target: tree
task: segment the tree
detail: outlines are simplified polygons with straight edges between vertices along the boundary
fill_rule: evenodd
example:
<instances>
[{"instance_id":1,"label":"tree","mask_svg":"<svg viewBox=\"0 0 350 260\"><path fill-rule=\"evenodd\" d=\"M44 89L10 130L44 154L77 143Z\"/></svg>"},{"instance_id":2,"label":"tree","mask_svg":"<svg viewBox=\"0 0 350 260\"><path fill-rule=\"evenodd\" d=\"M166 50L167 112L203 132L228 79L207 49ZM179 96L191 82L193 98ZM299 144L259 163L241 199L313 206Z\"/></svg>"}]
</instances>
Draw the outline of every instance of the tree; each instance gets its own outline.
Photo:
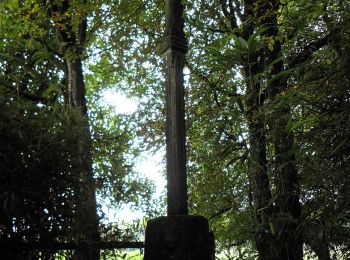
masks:
<instances>
[{"instance_id":1,"label":"tree","mask_svg":"<svg viewBox=\"0 0 350 260\"><path fill-rule=\"evenodd\" d=\"M186 83L189 203L191 213L205 215L209 220L221 251L227 252L227 257L273 259L300 259L313 251L319 259L349 258L349 194L346 187L349 183L348 145L349 111L349 1L220 1L186 1L185 27L189 42ZM44 239L47 230L52 230L53 241L66 241L75 238L97 237L95 217L90 220L96 231L83 233L74 220L85 223L83 211L94 209L93 187L97 181L98 192L104 197L112 195L114 205L126 201L149 207L140 198L149 196L151 188L148 180L138 179L132 172L132 155L142 150L158 150L164 143L163 79L159 70L161 63L156 51L161 39L163 1L70 1L5 1L1 3L0 59L1 109L1 166L4 170L1 202L4 208L1 235L29 241ZM110 111L99 107L99 96L107 87L117 88L142 100L140 110L131 118L111 115ZM33 190L42 178L47 185L39 185L43 191L41 195L23 191ZM142 146L130 150L131 138L135 134ZM22 172L27 176L19 188L16 181ZM89 196L80 192L85 183L90 189ZM21 213L8 205L25 205ZM91 204L80 208L80 201L87 199ZM78 177L82 172L86 173L83 186ZM52 202L40 198L50 196Z\"/></svg>"},{"instance_id":2,"label":"tree","mask_svg":"<svg viewBox=\"0 0 350 260\"><path fill-rule=\"evenodd\" d=\"M3 176L6 181L2 187L4 195L1 199L5 209L1 213L6 219L2 224L1 238L31 242L42 241L48 242L85 241L89 243L99 241L97 208L95 194L96 180L93 175L98 176L102 196L112 196L112 201L116 206L122 201L149 206L147 200L141 203L141 197L149 198L153 187L147 179L136 177L129 159L124 158L133 155L130 146L131 130L124 126L127 122L117 115L103 116L104 111L98 105L98 82L90 76L87 81L90 88L90 97L86 93L83 71L83 60L88 56L86 50L95 38L94 33L98 28L101 17L105 14L105 6L81 2L61 1L7 1L2 4L1 24L6 29L1 31L1 90L4 94L3 100L4 110L1 132L5 146L12 148L2 150L4 156L1 165L10 170ZM79 248L74 255L79 259L97 259L99 252L95 247ZM35 196L39 178L45 181L43 192ZM27 174L21 187L16 182L23 170ZM13 201L21 206L15 210L7 209ZM14 143L7 141L6 137L19 137L20 141ZM16 167L12 164L24 157L24 162ZM89 97L92 111L87 111L87 97ZM105 121L116 123L113 127L104 125ZM14 110L19 122L9 115ZM47 226L41 226L41 219L47 219ZM56 148L49 152L41 146ZM25 208L22 204L26 200L31 205ZM88 16L94 18L90 24L87 23ZM115 141L106 145L104 139ZM12 128L21 129L13 134ZM90 126L89 117L95 120ZM32 136L28 133L37 127ZM21 136L28 137L26 141ZM35 158L35 163L29 160ZM58 228L57 232L52 225Z\"/></svg>"},{"instance_id":3,"label":"tree","mask_svg":"<svg viewBox=\"0 0 350 260\"><path fill-rule=\"evenodd\" d=\"M226 66L241 66L241 70L245 92L244 96L245 104L244 113L247 123L249 158L248 175L256 219L256 245L261 259L279 259L286 258L297 259L301 257L302 243L295 241L296 224L290 230L291 223L284 222L281 217L291 216L293 223L300 217L301 212L297 194L298 184L293 158L290 152L292 141L287 133L281 132L288 121L288 106L285 110L285 119L270 123L270 128L275 134L273 139L276 162L274 175L277 194L274 198L271 190L269 173L273 169L268 169L267 158L267 137L266 120L263 109L267 100L272 99L284 89L285 82L281 80L276 80L275 76L284 71L283 63L280 59L281 51L281 44L277 37L282 37L279 32L277 21L280 10L279 2L272 2L262 1L254 4L248 1L242 3L221 1L216 7L222 11L226 31L220 30L217 31L227 33L228 37L224 41L214 40L215 44L228 43L233 43L235 49L226 51ZM239 89L235 87L233 94L239 107L242 108L242 99L238 93ZM282 107L279 109L275 107L276 111L283 112ZM281 221L279 227L276 227L277 221ZM238 26L238 19L242 21ZM292 249L287 247L296 247Z\"/></svg>"},{"instance_id":4,"label":"tree","mask_svg":"<svg viewBox=\"0 0 350 260\"><path fill-rule=\"evenodd\" d=\"M338 21L335 16L340 15L338 3L295 1L216 1L209 3L205 1L186 2L186 27L190 45L188 59L189 78L187 93L187 130L188 128L190 203L192 212L204 215L211 219L212 227L218 231L217 238L230 248L234 245L241 257L254 256L254 246L262 259L300 259L303 254L303 243L309 244L310 237L316 237L305 228L313 211L306 202L305 180L299 177L303 175L302 154L298 147L307 140L296 134L301 117L299 107L302 102L295 98L295 85L302 85L307 83L298 73L305 73L305 65L313 66L316 60L327 56L324 51L339 34L333 29L344 26L334 21L332 28L324 26L325 11L334 10L334 16L328 20ZM153 72L154 76L139 84L135 81L135 89L142 90L141 94L152 97L145 106L148 110L138 114L143 120L139 134L145 138L146 147L156 147L162 144L163 117L161 99L163 90L153 82L161 82L158 72ZM130 67L141 77L145 71L153 71L152 65L141 70L136 64L144 59L135 56L136 60ZM145 49L150 56L154 57L154 51ZM311 171L312 176L317 175L317 171ZM249 224L254 220L253 229Z\"/></svg>"},{"instance_id":5,"label":"tree","mask_svg":"<svg viewBox=\"0 0 350 260\"><path fill-rule=\"evenodd\" d=\"M205 178L195 181L194 191L201 191L199 187L214 171L226 175L227 170L236 177L241 171L240 155L244 161L246 145L242 141L248 139L250 152L249 156L250 188L257 219L255 240L261 259L302 258L303 228L306 215L301 216L300 188L296 165L296 155L300 156L295 147L291 124L297 115L293 113L298 105L291 101L292 86L303 83L296 83L294 72L306 61L313 60L324 47L330 45L330 39L338 34L333 30L318 30L312 33L309 28L320 26L319 20L328 3L295 3L291 0L286 3L262 1L251 3L247 1L218 1L212 4L204 3L187 3L190 10L188 20L193 49L189 66L193 78L189 90L190 110L194 115L193 120L195 124L190 120L190 133L194 131L190 153L193 158L193 181L201 172ZM218 210L219 215L223 214L223 221L231 215L238 215L229 212L235 209L243 211L234 204ZM210 194L215 192L207 189L204 194L197 193L205 202L212 201ZM194 197L193 205L202 205L198 212L211 212ZM238 190L240 178L233 178L231 192ZM221 185L215 184L214 189L217 194L222 194ZM244 113L246 122L239 113L243 107L245 102ZM221 145L224 153L215 153ZM215 147L207 146L211 139ZM307 17L301 17L299 13L307 13ZM198 12L194 10L208 10L205 12ZM230 81L230 75L237 75ZM238 125L233 120L241 120ZM242 205L250 206L242 200ZM221 168L217 161L223 162ZM205 149L198 154L201 147ZM216 158L214 162L208 158ZM213 122L213 116L218 120ZM206 183L203 187L209 188ZM232 133L233 128L237 133Z\"/></svg>"},{"instance_id":6,"label":"tree","mask_svg":"<svg viewBox=\"0 0 350 260\"><path fill-rule=\"evenodd\" d=\"M85 131L81 139L77 139L79 153L82 155L77 160L77 177L81 183L76 191L77 204L76 215L76 240L82 239L95 242L99 242L98 219L96 208L95 185L93 177L93 170L91 154L91 136L89 126L86 101L86 94L82 62L82 57L86 40L87 26L86 1L78 2L76 6L72 5L71 1L67 0L59 3L50 3L48 9L57 31L59 35L58 40L61 47L60 51L63 58L67 94L68 98L67 103L71 106L77 108L83 118ZM75 259L99 259L99 249L84 249L76 250ZM78 16L74 18L74 14Z\"/></svg>"}]
</instances>

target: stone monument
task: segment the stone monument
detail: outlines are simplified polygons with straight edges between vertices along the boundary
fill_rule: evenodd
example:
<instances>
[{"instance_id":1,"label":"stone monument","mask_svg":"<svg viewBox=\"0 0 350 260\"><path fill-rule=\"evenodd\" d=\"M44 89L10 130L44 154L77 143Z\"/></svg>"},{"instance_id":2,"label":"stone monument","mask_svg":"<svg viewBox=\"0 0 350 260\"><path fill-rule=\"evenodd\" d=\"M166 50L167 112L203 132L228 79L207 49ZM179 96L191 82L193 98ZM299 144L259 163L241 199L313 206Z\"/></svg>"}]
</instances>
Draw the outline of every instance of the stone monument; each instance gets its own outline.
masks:
<instances>
[{"instance_id":1,"label":"stone monument","mask_svg":"<svg viewBox=\"0 0 350 260\"><path fill-rule=\"evenodd\" d=\"M167 174L167 212L168 216L151 220L147 223L144 260L214 260L214 241L209 231L208 222L204 217L188 215L187 194L186 160L185 129L184 88L184 82L183 71L187 49L186 38L184 32L183 6L180 0L166 0L166 28L164 40L161 48L161 52L164 59L164 68L166 76L166 152Z\"/></svg>"}]
</instances>

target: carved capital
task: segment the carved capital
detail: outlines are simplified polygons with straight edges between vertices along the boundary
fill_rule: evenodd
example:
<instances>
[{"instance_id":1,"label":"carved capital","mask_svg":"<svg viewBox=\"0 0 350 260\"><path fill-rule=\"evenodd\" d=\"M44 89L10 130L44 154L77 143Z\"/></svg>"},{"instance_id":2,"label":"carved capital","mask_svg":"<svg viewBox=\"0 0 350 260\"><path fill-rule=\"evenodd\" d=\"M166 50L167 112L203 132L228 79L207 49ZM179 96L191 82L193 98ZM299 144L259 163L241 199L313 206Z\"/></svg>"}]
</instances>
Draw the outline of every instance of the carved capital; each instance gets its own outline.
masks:
<instances>
[{"instance_id":1,"label":"carved capital","mask_svg":"<svg viewBox=\"0 0 350 260\"><path fill-rule=\"evenodd\" d=\"M161 54L164 54L166 51L171 50L185 54L187 51L187 45L186 38L184 32L184 20L182 16L183 14L183 5L181 4L181 0L166 0L166 28L162 44L161 43L160 50Z\"/></svg>"},{"instance_id":2,"label":"carved capital","mask_svg":"<svg viewBox=\"0 0 350 260\"><path fill-rule=\"evenodd\" d=\"M162 55L169 50L171 50L185 54L187 51L187 44L184 32L176 30L173 30L169 32L171 33L166 33L163 39L162 43L160 47L160 54Z\"/></svg>"}]
</instances>

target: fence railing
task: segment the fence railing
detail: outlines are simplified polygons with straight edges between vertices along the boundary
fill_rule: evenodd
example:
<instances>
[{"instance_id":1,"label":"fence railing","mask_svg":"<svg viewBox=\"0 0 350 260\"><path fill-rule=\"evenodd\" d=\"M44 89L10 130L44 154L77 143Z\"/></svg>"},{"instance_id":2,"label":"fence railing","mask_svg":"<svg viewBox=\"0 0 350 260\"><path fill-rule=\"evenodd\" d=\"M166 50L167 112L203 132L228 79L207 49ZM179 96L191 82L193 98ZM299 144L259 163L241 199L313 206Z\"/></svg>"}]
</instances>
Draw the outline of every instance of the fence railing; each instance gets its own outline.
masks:
<instances>
[{"instance_id":1,"label":"fence railing","mask_svg":"<svg viewBox=\"0 0 350 260\"><path fill-rule=\"evenodd\" d=\"M0 241L0 247L1 251L18 250L51 250L55 251L62 250L73 250L79 248L79 249L88 248L92 248L90 247L101 249L99 250L124 249L131 248L140 249L144 248L144 242L132 242L120 241L98 242L85 241L73 242L30 242Z\"/></svg>"}]
</instances>

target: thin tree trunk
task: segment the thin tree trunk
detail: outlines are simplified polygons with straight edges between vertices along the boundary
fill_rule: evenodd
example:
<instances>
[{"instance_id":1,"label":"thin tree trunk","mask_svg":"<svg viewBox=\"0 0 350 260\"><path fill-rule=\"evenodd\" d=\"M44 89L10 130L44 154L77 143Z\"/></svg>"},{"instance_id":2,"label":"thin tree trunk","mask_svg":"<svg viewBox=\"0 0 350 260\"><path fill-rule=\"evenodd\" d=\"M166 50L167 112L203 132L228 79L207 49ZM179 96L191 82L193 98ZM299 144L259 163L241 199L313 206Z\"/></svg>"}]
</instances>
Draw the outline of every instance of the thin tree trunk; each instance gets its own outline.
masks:
<instances>
[{"instance_id":1,"label":"thin tree trunk","mask_svg":"<svg viewBox=\"0 0 350 260\"><path fill-rule=\"evenodd\" d=\"M283 61L278 61L273 67L270 76L271 83L268 87L268 97L274 109L271 117L272 121L270 125L270 129L274 148L275 157L274 172L277 195L275 207L275 222L277 229L276 237L277 253L278 259L287 259L298 260L303 258L303 246L302 231L300 228L301 206L299 198L299 187L298 172L296 167L296 163L294 145L294 138L291 132L288 132L287 125L291 118L290 105L288 101L281 99L279 95L287 88L287 83L285 78L278 78L273 81L273 77L284 70ZM278 30L277 16L271 18L269 24L273 25L272 29L267 30L267 35L276 39L272 50L267 50L268 63L271 63L278 59L281 52L281 43L277 40Z\"/></svg>"},{"instance_id":2,"label":"thin tree trunk","mask_svg":"<svg viewBox=\"0 0 350 260\"><path fill-rule=\"evenodd\" d=\"M277 228L277 235L276 239L278 247L278 259L303 259L303 245L302 232L300 229L299 222L301 215L301 205L299 199L299 188L298 173L295 164L295 152L293 149L293 137L286 129L290 114L289 104L276 105L276 114L274 117L274 121L272 124L272 131L275 153L275 163L274 172L275 170L277 196L276 200L275 221Z\"/></svg>"},{"instance_id":3,"label":"thin tree trunk","mask_svg":"<svg viewBox=\"0 0 350 260\"><path fill-rule=\"evenodd\" d=\"M246 83L246 118L248 123L250 152L249 163L249 178L252 194L256 220L255 227L255 241L260 260L270 259L274 259L273 254L274 243L273 230L271 230L271 221L273 210L271 189L267 165L266 142L266 129L264 117L262 110L265 102L266 94L261 92L261 83L256 80L255 76L263 71L264 67L263 61L264 59L262 49L253 54L249 54L249 59L243 64ZM257 24L258 15L264 16L267 8L263 5L259 10L259 15L254 5L254 1L246 0L244 2L243 30L241 36L247 41L254 31Z\"/></svg>"},{"instance_id":4,"label":"thin tree trunk","mask_svg":"<svg viewBox=\"0 0 350 260\"><path fill-rule=\"evenodd\" d=\"M262 108L265 102L265 95L260 92L261 87L260 83L255 81L255 75L261 72L263 68L260 61L262 53L260 51L249 55L249 61L243 64L243 68L246 84L246 111L245 115L248 123L250 152L249 163L249 179L251 190L256 221L255 226L255 242L259 255L259 259L272 259L270 247L273 246L273 236L271 232L270 226L272 211L272 197L269 178L267 171L266 136L266 129L262 112ZM241 35L246 41L254 31L255 23L253 17L257 16L254 10L253 1L248 0L244 1L245 7L245 11L243 19L244 27Z\"/></svg>"},{"instance_id":5,"label":"thin tree trunk","mask_svg":"<svg viewBox=\"0 0 350 260\"><path fill-rule=\"evenodd\" d=\"M270 254L269 249L271 242L271 234L269 225L271 213L271 195L266 163L266 139L263 126L259 114L259 110L253 109L250 115L247 116L249 128L250 143L249 179L252 191L256 220L256 226L255 235L256 245L261 259L270 259Z\"/></svg>"},{"instance_id":6,"label":"thin tree trunk","mask_svg":"<svg viewBox=\"0 0 350 260\"><path fill-rule=\"evenodd\" d=\"M282 80L273 81L269 87L269 100L273 106L273 111L271 117L270 129L274 150L274 172L276 191L276 195L274 215L276 255L278 259L303 259L303 248L302 233L299 227L299 222L301 215L301 205L299 199L299 187L298 172L295 163L295 152L293 147L294 139L292 133L288 132L287 127L289 121L291 117L290 106L287 100L280 100L278 95L286 88L286 83ZM281 62L273 70L271 77L284 70ZM269 57L271 61L275 60L279 57L272 52ZM275 45L275 50L277 54L280 50L280 46Z\"/></svg>"},{"instance_id":7,"label":"thin tree trunk","mask_svg":"<svg viewBox=\"0 0 350 260\"><path fill-rule=\"evenodd\" d=\"M269 178L267 174L267 166L266 143L265 126L263 116L261 113L261 109L264 102L264 96L259 95L260 85L247 80L247 88L246 117L248 122L250 154L249 163L249 178L252 194L256 220L255 241L259 253L260 259L271 259L270 248L272 240L272 236L270 228L270 219L272 211L272 206L271 201L272 197L270 187ZM247 79L252 77L260 68L253 66L245 69L246 76L248 75Z\"/></svg>"}]
</instances>

